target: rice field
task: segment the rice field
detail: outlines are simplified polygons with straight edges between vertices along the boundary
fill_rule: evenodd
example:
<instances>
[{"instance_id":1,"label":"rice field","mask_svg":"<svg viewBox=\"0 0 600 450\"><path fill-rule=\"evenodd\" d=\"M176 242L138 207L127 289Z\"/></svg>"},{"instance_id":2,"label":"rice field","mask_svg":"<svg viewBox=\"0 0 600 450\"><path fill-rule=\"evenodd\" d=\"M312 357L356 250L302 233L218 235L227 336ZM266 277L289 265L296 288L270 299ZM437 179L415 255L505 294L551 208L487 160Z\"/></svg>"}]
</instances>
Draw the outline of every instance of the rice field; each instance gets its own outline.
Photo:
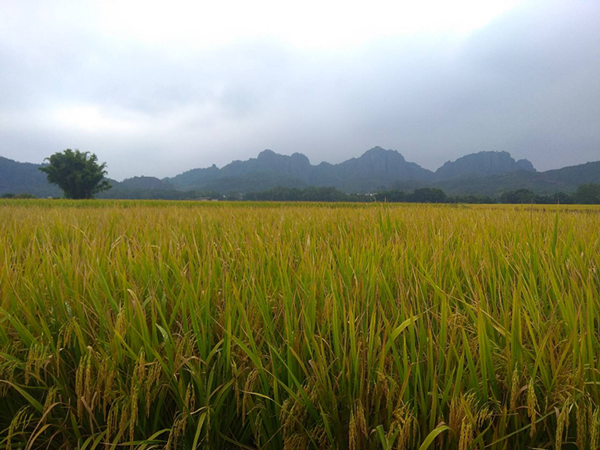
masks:
<instances>
[{"instance_id":1,"label":"rice field","mask_svg":"<svg viewBox=\"0 0 600 450\"><path fill-rule=\"evenodd\" d=\"M109 449L113 448L222 449L433 449L600 448L600 207L578 207L203 203L79 201L0 201L0 449Z\"/></svg>"}]
</instances>

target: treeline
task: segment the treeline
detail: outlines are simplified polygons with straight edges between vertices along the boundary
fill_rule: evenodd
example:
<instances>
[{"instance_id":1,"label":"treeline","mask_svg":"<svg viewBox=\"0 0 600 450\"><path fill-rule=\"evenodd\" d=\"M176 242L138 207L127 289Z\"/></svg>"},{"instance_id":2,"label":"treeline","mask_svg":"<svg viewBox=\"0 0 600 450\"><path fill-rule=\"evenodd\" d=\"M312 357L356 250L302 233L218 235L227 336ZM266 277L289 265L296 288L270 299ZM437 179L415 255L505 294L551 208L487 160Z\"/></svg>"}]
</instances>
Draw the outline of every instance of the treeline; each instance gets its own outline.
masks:
<instances>
[{"instance_id":1,"label":"treeline","mask_svg":"<svg viewBox=\"0 0 600 450\"><path fill-rule=\"evenodd\" d=\"M318 187L296 188L278 187L269 190L257 192L251 192L241 195L239 199L245 201L285 201L330 202L368 202L374 200L367 194L347 194L333 187Z\"/></svg>"},{"instance_id":2,"label":"treeline","mask_svg":"<svg viewBox=\"0 0 600 450\"><path fill-rule=\"evenodd\" d=\"M549 195L543 195L537 194L530 190L526 189L521 189L502 193L498 199L498 203L515 204L535 203L536 204L600 204L600 184L581 184L573 194L560 192Z\"/></svg>"},{"instance_id":3,"label":"treeline","mask_svg":"<svg viewBox=\"0 0 600 450\"><path fill-rule=\"evenodd\" d=\"M0 198L7 199L33 199L37 198L37 197L31 194L25 193L18 194L8 193L4 193Z\"/></svg>"},{"instance_id":4,"label":"treeline","mask_svg":"<svg viewBox=\"0 0 600 450\"><path fill-rule=\"evenodd\" d=\"M203 200L250 201L324 202L385 202L428 203L513 204L600 204L600 184L584 184L579 186L574 193L566 193L560 192L548 195L537 194L531 190L525 189L504 192L498 197L475 195L447 195L443 190L436 188L422 188L409 192L398 189L385 190L374 193L364 194L347 194L333 187L318 187L296 188L279 187L268 190L243 194L233 192L227 194L211 191L144 190L142 189L117 192L108 192L98 197L104 198L123 199ZM36 198L29 194L4 194L1 198Z\"/></svg>"},{"instance_id":5,"label":"treeline","mask_svg":"<svg viewBox=\"0 0 600 450\"><path fill-rule=\"evenodd\" d=\"M218 192L214 191L194 191L196 190L183 191L172 189L126 189L116 188L99 194L96 198L107 199L120 199L139 200L143 199L156 200L223 200L224 196Z\"/></svg>"},{"instance_id":6,"label":"treeline","mask_svg":"<svg viewBox=\"0 0 600 450\"><path fill-rule=\"evenodd\" d=\"M571 194L561 192L549 195L541 195L527 189L503 192L498 198L478 195L459 195L449 196L443 190L436 188L422 188L409 192L397 189L381 191L371 194L347 194L331 187L311 187L303 189L281 187L261 192L254 192L239 196L239 200L250 201L307 201L330 202L369 202L446 203L457 203L488 204L492 203L517 204L600 204L600 184L585 184L579 186L576 192Z\"/></svg>"},{"instance_id":7,"label":"treeline","mask_svg":"<svg viewBox=\"0 0 600 450\"><path fill-rule=\"evenodd\" d=\"M442 189L435 188L421 188L409 193L398 189L387 190L369 194L347 194L332 187L311 187L303 189L278 187L267 191L247 193L238 199L245 201L305 201L328 202L401 202L428 203L496 203L493 198L486 196L469 195L463 196L447 196Z\"/></svg>"},{"instance_id":8,"label":"treeline","mask_svg":"<svg viewBox=\"0 0 600 450\"><path fill-rule=\"evenodd\" d=\"M253 192L242 195L239 199L245 201L305 201L328 202L404 202L427 203L495 203L491 197L470 195L449 197L440 189L434 188L420 188L408 193L398 189L389 190L368 194L347 194L332 187L310 187L302 189L279 187L267 191Z\"/></svg>"}]
</instances>

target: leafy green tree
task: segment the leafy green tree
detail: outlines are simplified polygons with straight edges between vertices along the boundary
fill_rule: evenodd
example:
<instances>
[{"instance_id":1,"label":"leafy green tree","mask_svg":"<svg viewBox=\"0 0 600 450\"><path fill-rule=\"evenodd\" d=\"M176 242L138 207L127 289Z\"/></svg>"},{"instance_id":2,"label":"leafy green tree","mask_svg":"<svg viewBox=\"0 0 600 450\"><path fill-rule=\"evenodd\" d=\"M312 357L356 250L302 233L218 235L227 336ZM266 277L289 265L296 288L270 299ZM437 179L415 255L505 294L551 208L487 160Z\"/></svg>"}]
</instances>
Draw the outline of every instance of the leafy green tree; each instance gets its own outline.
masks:
<instances>
[{"instance_id":1,"label":"leafy green tree","mask_svg":"<svg viewBox=\"0 0 600 450\"><path fill-rule=\"evenodd\" d=\"M413 202L426 203L444 203L447 201L447 197L445 193L441 189L435 188L422 188L418 189L415 189L409 197L409 201Z\"/></svg>"},{"instance_id":2,"label":"leafy green tree","mask_svg":"<svg viewBox=\"0 0 600 450\"><path fill-rule=\"evenodd\" d=\"M533 191L526 189L517 189L519 190L503 192L500 196L499 203L517 204L536 203L536 195Z\"/></svg>"},{"instance_id":3,"label":"leafy green tree","mask_svg":"<svg viewBox=\"0 0 600 450\"><path fill-rule=\"evenodd\" d=\"M552 194L551 200L552 198L552 203L557 204L572 204L574 201L573 196L567 193L559 192Z\"/></svg>"},{"instance_id":4,"label":"leafy green tree","mask_svg":"<svg viewBox=\"0 0 600 450\"><path fill-rule=\"evenodd\" d=\"M38 169L47 174L47 178L49 183L55 184L64 191L64 196L69 199L92 199L94 194L110 189L111 186L105 176L107 172L105 163L98 164L96 155L88 152L81 152L78 150L67 149L63 152L57 152L45 160L49 162L49 164Z\"/></svg>"},{"instance_id":5,"label":"leafy green tree","mask_svg":"<svg viewBox=\"0 0 600 450\"><path fill-rule=\"evenodd\" d=\"M585 184L579 185L574 195L576 203L583 204L600 204L600 184L588 183L590 184Z\"/></svg>"}]
</instances>

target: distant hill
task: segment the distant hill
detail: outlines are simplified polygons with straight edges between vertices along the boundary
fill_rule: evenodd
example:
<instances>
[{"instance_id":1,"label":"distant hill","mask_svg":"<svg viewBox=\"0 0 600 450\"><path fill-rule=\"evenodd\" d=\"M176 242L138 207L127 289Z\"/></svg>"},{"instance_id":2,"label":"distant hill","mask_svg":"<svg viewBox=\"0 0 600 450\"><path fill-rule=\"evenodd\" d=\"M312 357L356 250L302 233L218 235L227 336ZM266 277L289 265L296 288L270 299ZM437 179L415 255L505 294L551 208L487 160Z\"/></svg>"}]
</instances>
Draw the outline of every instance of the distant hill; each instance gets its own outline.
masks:
<instances>
[{"instance_id":1,"label":"distant hill","mask_svg":"<svg viewBox=\"0 0 600 450\"><path fill-rule=\"evenodd\" d=\"M195 187L194 190L215 191L225 194L230 193L235 193L256 192L275 188L276 187L302 188L307 186L306 182L300 179L271 171L267 170L259 170L247 173L236 176L227 176L216 179Z\"/></svg>"},{"instance_id":2,"label":"distant hill","mask_svg":"<svg viewBox=\"0 0 600 450\"><path fill-rule=\"evenodd\" d=\"M539 194L551 194L559 192L572 193L582 184L593 183L600 184L600 161L599 161L542 172L536 172L529 170L517 170L486 176L464 176L435 181L431 186L440 188L450 195L463 194L473 194L497 196L504 192L520 189L528 189Z\"/></svg>"},{"instance_id":3,"label":"distant hill","mask_svg":"<svg viewBox=\"0 0 600 450\"><path fill-rule=\"evenodd\" d=\"M600 183L600 161L544 172L537 172L532 163L526 159L516 160L507 152L492 152L488 151L471 154L446 163L434 173L412 162L408 162L398 151L374 147L360 156L338 164L322 163L313 167L305 155L295 153L291 156L281 155L269 150L262 151L257 157L244 161L235 161L219 169L215 166L189 171L168 180L178 189L212 189L222 192L238 191L242 192L261 191L276 186L292 187L315 186L332 186L348 193L363 193L392 188L402 189L407 191L423 187L437 187L452 195L463 194L475 194L497 196L503 192L519 189L529 189L537 193L573 192L581 183ZM249 182L255 177L256 183Z\"/></svg>"},{"instance_id":4,"label":"distant hill","mask_svg":"<svg viewBox=\"0 0 600 450\"><path fill-rule=\"evenodd\" d=\"M205 169L194 169L164 180L170 183L178 189L187 190L216 190L222 192L246 192L254 190L264 190L279 186L290 187L304 187L308 185L307 175L311 167L307 157L298 153L288 156L278 154L270 150L265 150L256 157L245 161L234 161L220 169L214 165Z\"/></svg>"},{"instance_id":5,"label":"distant hill","mask_svg":"<svg viewBox=\"0 0 600 450\"><path fill-rule=\"evenodd\" d=\"M161 198L166 198L169 192L176 190L170 183L155 177L141 176L126 179L121 182L113 180L109 180L112 187L110 190L97 194L97 198L117 199L121 198L126 199Z\"/></svg>"},{"instance_id":6,"label":"distant hill","mask_svg":"<svg viewBox=\"0 0 600 450\"><path fill-rule=\"evenodd\" d=\"M119 182L110 179L113 189L98 195L104 198L182 198L182 192L196 191L195 198L203 198L208 195L265 191L276 187L303 188L310 186L333 187L348 193L366 193L395 188L407 191L423 187L438 187L450 195L469 194L497 196L504 192L519 189L528 189L541 194L549 194L557 192L573 192L580 183L600 183L600 161L543 172L537 172L529 160L514 160L508 152L481 152L468 155L446 163L435 172L426 169L413 162L409 162L397 151L374 147L358 157L336 164L324 162L313 166L304 154L281 155L269 150L262 151L257 157L242 161L234 161L221 168L214 166L190 170L171 178L162 179L143 176L130 178ZM38 170L39 165L19 162L0 157L0 195L7 193L29 193L40 197L61 196L61 191L46 182L46 176Z\"/></svg>"},{"instance_id":7,"label":"distant hill","mask_svg":"<svg viewBox=\"0 0 600 450\"><path fill-rule=\"evenodd\" d=\"M360 192L373 190L387 185L399 179L425 181L434 179L434 173L414 163L406 161L402 155L394 150L385 150L380 147L374 147L358 158L353 158L339 164L322 163L316 166L311 165L307 157L299 153L295 153L290 156L278 154L270 150L265 150L256 157L245 161L235 161L219 169L215 166L205 169L194 169L167 180L179 189L214 189L231 192L237 186L244 187L243 193L249 190L258 190L258 186L243 181L253 179L262 186L272 185L289 187L318 186L333 186L348 192Z\"/></svg>"},{"instance_id":8,"label":"distant hill","mask_svg":"<svg viewBox=\"0 0 600 450\"><path fill-rule=\"evenodd\" d=\"M166 190L175 188L168 182L155 177L141 176L138 176L124 180L120 183L118 183L119 188L126 189L162 190Z\"/></svg>"},{"instance_id":9,"label":"distant hill","mask_svg":"<svg viewBox=\"0 0 600 450\"><path fill-rule=\"evenodd\" d=\"M408 181L431 181L434 177L433 172L423 168L415 163L406 161L400 153L394 150L385 150L380 147L376 147L369 150L358 158L353 158L337 165L323 164L317 166L318 176L311 184L319 186L334 186L346 192L367 192L377 190L399 180ZM333 185L330 180L336 180Z\"/></svg>"},{"instance_id":10,"label":"distant hill","mask_svg":"<svg viewBox=\"0 0 600 450\"><path fill-rule=\"evenodd\" d=\"M435 172L436 180L445 180L458 178L477 177L481 177L504 174L518 171L535 172L535 168L531 162L525 159L515 161L508 152L496 152L486 151L464 156L454 161L448 161Z\"/></svg>"},{"instance_id":11,"label":"distant hill","mask_svg":"<svg viewBox=\"0 0 600 450\"><path fill-rule=\"evenodd\" d=\"M437 181L431 184L432 187L436 187L441 189L449 195L464 195L471 194L475 195L498 196L503 192L512 191L519 189L527 189L539 194L550 194L558 192L574 192L580 183L574 181L571 183L566 183L559 181L547 176L545 172L514 171L512 172L498 174L482 177L471 177L467 176L445 180Z\"/></svg>"},{"instance_id":12,"label":"distant hill","mask_svg":"<svg viewBox=\"0 0 600 450\"><path fill-rule=\"evenodd\" d=\"M561 169L551 170L543 173L547 178L572 186L581 184L592 183L600 184L600 161L590 162L584 164L565 167Z\"/></svg>"},{"instance_id":13,"label":"distant hill","mask_svg":"<svg viewBox=\"0 0 600 450\"><path fill-rule=\"evenodd\" d=\"M47 179L46 175L38 170L41 165L17 162L0 156L0 195L7 193L20 194L26 193L34 195L38 197L62 196L62 191L56 187L47 183Z\"/></svg>"}]
</instances>

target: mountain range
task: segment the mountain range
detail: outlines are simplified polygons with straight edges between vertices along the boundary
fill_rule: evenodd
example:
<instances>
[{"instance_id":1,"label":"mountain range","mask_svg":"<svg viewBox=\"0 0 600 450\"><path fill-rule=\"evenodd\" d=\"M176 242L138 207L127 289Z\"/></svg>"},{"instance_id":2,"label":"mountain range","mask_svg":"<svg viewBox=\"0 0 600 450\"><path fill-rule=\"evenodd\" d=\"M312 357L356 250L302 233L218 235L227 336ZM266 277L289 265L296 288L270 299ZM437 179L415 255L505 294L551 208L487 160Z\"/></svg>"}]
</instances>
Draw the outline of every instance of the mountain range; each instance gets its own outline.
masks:
<instances>
[{"instance_id":1,"label":"mountain range","mask_svg":"<svg viewBox=\"0 0 600 450\"><path fill-rule=\"evenodd\" d=\"M506 191L525 188L541 194L574 191L580 183L600 183L600 161L541 172L536 171L532 163L526 159L516 160L506 151L495 152L487 151L466 155L454 161L448 161L434 172L408 161L397 151L374 147L358 157L336 164L324 162L313 166L304 154L281 155L269 150L262 151L257 157L242 161L234 161L221 168L215 167L193 169L173 177L162 179L144 176L131 178L118 182L111 179L112 189L99 196L108 198L131 197L135 192L139 198L149 193L184 191L212 191L222 193L242 193L265 190L280 186L301 188L309 186L331 186L348 193L365 193L394 188L408 190L423 187L434 187L442 189L449 194L475 194L496 196ZM0 156L0 195L7 193L28 193L38 196L60 196L60 190L46 182L46 176L38 170L39 165L17 162Z\"/></svg>"}]
</instances>

